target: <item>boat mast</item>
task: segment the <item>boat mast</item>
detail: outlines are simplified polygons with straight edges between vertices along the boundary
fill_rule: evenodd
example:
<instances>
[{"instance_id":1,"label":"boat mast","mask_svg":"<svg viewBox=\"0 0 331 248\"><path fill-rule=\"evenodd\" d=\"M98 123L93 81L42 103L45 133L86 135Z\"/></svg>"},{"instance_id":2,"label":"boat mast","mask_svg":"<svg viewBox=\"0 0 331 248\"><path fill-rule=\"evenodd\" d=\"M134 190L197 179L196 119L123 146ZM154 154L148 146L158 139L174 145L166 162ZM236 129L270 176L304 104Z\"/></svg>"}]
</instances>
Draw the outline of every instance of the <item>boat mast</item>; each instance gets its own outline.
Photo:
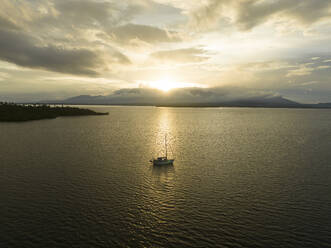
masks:
<instances>
[{"instance_id":1,"label":"boat mast","mask_svg":"<svg viewBox=\"0 0 331 248\"><path fill-rule=\"evenodd\" d=\"M165 135L165 143L166 155L165 153L166 156L165 157L167 158L167 135Z\"/></svg>"}]
</instances>

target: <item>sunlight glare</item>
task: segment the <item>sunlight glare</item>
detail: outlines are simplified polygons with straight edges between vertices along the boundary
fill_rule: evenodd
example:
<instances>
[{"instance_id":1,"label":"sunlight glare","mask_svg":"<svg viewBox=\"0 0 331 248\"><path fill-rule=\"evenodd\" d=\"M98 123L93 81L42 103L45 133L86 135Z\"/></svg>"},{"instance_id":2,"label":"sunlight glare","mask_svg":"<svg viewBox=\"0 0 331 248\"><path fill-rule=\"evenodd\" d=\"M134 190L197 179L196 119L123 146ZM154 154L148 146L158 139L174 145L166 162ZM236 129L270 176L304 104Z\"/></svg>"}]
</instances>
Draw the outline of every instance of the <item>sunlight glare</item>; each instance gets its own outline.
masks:
<instances>
[{"instance_id":1,"label":"sunlight glare","mask_svg":"<svg viewBox=\"0 0 331 248\"><path fill-rule=\"evenodd\" d=\"M160 79L162 80L154 81L147 83L148 87L157 89L162 91L167 92L173 89L179 88L194 87L199 87L198 85L191 83L189 83L179 82L167 79Z\"/></svg>"}]
</instances>

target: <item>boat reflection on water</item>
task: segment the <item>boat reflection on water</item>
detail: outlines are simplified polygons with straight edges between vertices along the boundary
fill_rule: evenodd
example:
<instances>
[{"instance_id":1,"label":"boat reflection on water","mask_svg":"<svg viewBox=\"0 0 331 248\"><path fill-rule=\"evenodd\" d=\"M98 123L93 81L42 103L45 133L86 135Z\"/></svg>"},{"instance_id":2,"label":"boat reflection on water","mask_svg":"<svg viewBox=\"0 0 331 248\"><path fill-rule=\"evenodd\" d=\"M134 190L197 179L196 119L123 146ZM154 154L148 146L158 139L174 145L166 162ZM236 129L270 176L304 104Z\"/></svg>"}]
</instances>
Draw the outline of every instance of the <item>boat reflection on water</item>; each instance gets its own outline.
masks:
<instances>
[{"instance_id":1,"label":"boat reflection on water","mask_svg":"<svg viewBox=\"0 0 331 248\"><path fill-rule=\"evenodd\" d=\"M175 172L175 167L171 164L167 165L158 166L160 165L154 165L151 167L154 180L160 182L167 183L167 184L171 182L174 178Z\"/></svg>"},{"instance_id":2,"label":"boat reflection on water","mask_svg":"<svg viewBox=\"0 0 331 248\"><path fill-rule=\"evenodd\" d=\"M153 170L153 174L154 172L158 174L162 173L173 172L174 170L174 165L172 164L168 164L166 165L159 166L157 165L153 165L152 170Z\"/></svg>"}]
</instances>

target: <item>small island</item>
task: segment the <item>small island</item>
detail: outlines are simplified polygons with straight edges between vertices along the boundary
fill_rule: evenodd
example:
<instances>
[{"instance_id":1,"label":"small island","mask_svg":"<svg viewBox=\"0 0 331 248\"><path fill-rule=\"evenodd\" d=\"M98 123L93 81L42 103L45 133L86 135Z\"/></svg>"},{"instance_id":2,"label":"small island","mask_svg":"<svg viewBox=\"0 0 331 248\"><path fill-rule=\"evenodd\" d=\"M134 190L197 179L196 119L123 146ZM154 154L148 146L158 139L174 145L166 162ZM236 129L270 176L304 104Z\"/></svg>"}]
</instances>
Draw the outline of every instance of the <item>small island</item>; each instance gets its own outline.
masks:
<instances>
[{"instance_id":1,"label":"small island","mask_svg":"<svg viewBox=\"0 0 331 248\"><path fill-rule=\"evenodd\" d=\"M53 105L53 106L46 104L19 104L3 102L0 102L0 122L18 122L34 120L48 119L52 119L56 118L60 116L78 116L101 115L108 115L108 113L102 113L96 112L92 110L74 107L65 106L61 105Z\"/></svg>"}]
</instances>

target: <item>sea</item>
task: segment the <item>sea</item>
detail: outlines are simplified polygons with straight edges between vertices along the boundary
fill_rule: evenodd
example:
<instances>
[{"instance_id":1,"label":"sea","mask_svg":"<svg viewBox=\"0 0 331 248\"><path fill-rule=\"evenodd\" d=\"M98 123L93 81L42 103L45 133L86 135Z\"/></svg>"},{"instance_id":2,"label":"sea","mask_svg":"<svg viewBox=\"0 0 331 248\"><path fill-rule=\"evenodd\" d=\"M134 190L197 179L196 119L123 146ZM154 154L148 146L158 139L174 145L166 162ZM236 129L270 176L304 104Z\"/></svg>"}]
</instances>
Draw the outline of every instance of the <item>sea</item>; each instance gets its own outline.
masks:
<instances>
[{"instance_id":1,"label":"sea","mask_svg":"<svg viewBox=\"0 0 331 248\"><path fill-rule=\"evenodd\" d=\"M20 123L0 123L0 247L78 247L269 247L331 247L331 110L323 109L216 108L179 108L112 106L81 106L101 112L110 112L107 116L66 117ZM165 149L164 140L167 135L168 157L175 158L174 166L153 166L149 161L152 157L163 156Z\"/></svg>"}]
</instances>

